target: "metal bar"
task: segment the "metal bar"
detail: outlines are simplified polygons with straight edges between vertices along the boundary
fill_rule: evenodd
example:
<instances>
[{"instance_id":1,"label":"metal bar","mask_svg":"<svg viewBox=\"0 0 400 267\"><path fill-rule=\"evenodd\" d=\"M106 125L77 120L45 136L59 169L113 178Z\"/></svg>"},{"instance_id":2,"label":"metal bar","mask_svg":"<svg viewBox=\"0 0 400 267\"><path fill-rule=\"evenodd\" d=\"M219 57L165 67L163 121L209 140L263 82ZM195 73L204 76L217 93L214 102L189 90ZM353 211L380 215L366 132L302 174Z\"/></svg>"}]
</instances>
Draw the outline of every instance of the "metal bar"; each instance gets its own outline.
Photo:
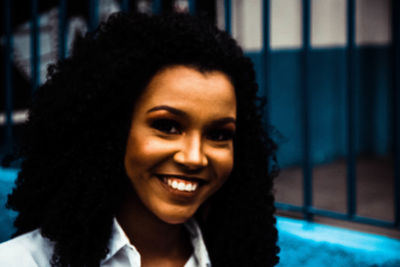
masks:
<instances>
[{"instance_id":1,"label":"metal bar","mask_svg":"<svg viewBox=\"0 0 400 267\"><path fill-rule=\"evenodd\" d=\"M66 28L66 0L60 0L59 3L59 9L58 7L59 13L59 59L64 59L66 56L66 45L67 41Z\"/></svg>"},{"instance_id":2,"label":"metal bar","mask_svg":"<svg viewBox=\"0 0 400 267\"><path fill-rule=\"evenodd\" d=\"M377 226L391 228L393 228L395 223L386 221L370 218L359 216L354 216L350 219L347 214L346 214L324 210L316 209L312 209L311 212L315 215L326 217L329 217L335 219L346 220L351 222L367 224Z\"/></svg>"},{"instance_id":3,"label":"metal bar","mask_svg":"<svg viewBox=\"0 0 400 267\"><path fill-rule=\"evenodd\" d=\"M396 225L392 222L364 217L359 216L355 216L351 218L348 217L347 213L342 213L314 208L310 208L309 211L312 215L319 216L330 218L359 223L367 224L381 227L392 228ZM276 208L286 211L297 212L302 212L304 207L283 203L275 203Z\"/></svg>"},{"instance_id":4,"label":"metal bar","mask_svg":"<svg viewBox=\"0 0 400 267\"><path fill-rule=\"evenodd\" d=\"M224 0L224 4L225 26L225 31L229 33L230 34L232 34L232 18L231 13L232 15L231 4L231 0Z\"/></svg>"},{"instance_id":5,"label":"metal bar","mask_svg":"<svg viewBox=\"0 0 400 267\"><path fill-rule=\"evenodd\" d=\"M90 0L89 3L89 31L92 32L95 30L98 25L99 21L99 0Z\"/></svg>"},{"instance_id":6,"label":"metal bar","mask_svg":"<svg viewBox=\"0 0 400 267\"><path fill-rule=\"evenodd\" d=\"M31 43L30 47L31 61L31 69L32 93L38 88L40 81L40 57L39 59L40 52L39 39L40 41L38 22L38 5L37 0L31 0L31 26L30 37Z\"/></svg>"},{"instance_id":7,"label":"metal bar","mask_svg":"<svg viewBox=\"0 0 400 267\"><path fill-rule=\"evenodd\" d=\"M287 211L302 212L304 207L295 205L285 203L277 202L274 203L276 208L282 210Z\"/></svg>"},{"instance_id":8,"label":"metal bar","mask_svg":"<svg viewBox=\"0 0 400 267\"><path fill-rule=\"evenodd\" d=\"M400 228L400 17L400 3L396 0L392 0L392 50L393 54L392 61L393 104L393 129L394 159L393 163L394 163L394 212L395 217L394 222L397 228Z\"/></svg>"},{"instance_id":9,"label":"metal bar","mask_svg":"<svg viewBox=\"0 0 400 267\"><path fill-rule=\"evenodd\" d=\"M270 0L263 0L262 5L262 19L263 17L262 26L262 41L263 41L261 57L263 69L262 73L257 73L262 75L263 79L263 90L259 94L264 97L269 101L270 76ZM266 106L263 112L265 123L266 125L270 125L270 105L266 105ZM271 169L272 167L272 161L270 160L268 168ZM268 127L266 127L266 128L268 132Z\"/></svg>"},{"instance_id":10,"label":"metal bar","mask_svg":"<svg viewBox=\"0 0 400 267\"><path fill-rule=\"evenodd\" d=\"M189 7L189 12L191 15L195 15L196 11L196 1L194 0L190 0L188 1Z\"/></svg>"},{"instance_id":11,"label":"metal bar","mask_svg":"<svg viewBox=\"0 0 400 267\"><path fill-rule=\"evenodd\" d=\"M152 3L152 10L153 14L157 15L161 14L162 9L162 5L161 0L153 0Z\"/></svg>"},{"instance_id":12,"label":"metal bar","mask_svg":"<svg viewBox=\"0 0 400 267\"><path fill-rule=\"evenodd\" d=\"M12 50L13 42L11 22L11 0L4 0L3 4L3 8L4 14L3 13L4 22L5 44L4 51L4 65L5 75L4 79L5 95L5 101L6 99L5 108L6 115L5 138L5 155L9 154L12 150L13 140L13 126L12 115L13 105L12 101L13 97L12 90Z\"/></svg>"},{"instance_id":13,"label":"metal bar","mask_svg":"<svg viewBox=\"0 0 400 267\"><path fill-rule=\"evenodd\" d=\"M354 62L353 58L355 41L354 42L355 26L355 0L347 0L347 46L346 50L347 70L347 111L348 115L347 126L347 197L347 214L350 219L354 217L356 213L356 177L355 132L355 109L354 102L355 98L354 85Z\"/></svg>"},{"instance_id":14,"label":"metal bar","mask_svg":"<svg viewBox=\"0 0 400 267\"><path fill-rule=\"evenodd\" d=\"M262 28L263 32L262 34L263 40L262 55L263 73L264 82L264 86L262 94L263 96L268 97L268 95L270 84L270 67L269 63L270 51L270 0L263 0L263 21ZM269 111L268 106L264 112L264 117L267 125L269 125L270 118L269 115Z\"/></svg>"},{"instance_id":15,"label":"metal bar","mask_svg":"<svg viewBox=\"0 0 400 267\"><path fill-rule=\"evenodd\" d=\"M128 12L130 8L130 4L129 2L131 1L127 0L122 0L121 3L121 10L124 12Z\"/></svg>"},{"instance_id":16,"label":"metal bar","mask_svg":"<svg viewBox=\"0 0 400 267\"><path fill-rule=\"evenodd\" d=\"M312 220L312 214L309 210L311 209L312 205L312 166L310 156L310 136L309 105L309 78L308 74L309 70L309 61L308 63L310 44L310 23L311 19L310 14L310 0L302 0L303 16L303 27L302 29L303 45L301 60L301 81L303 126L303 208L304 218L309 221Z\"/></svg>"},{"instance_id":17,"label":"metal bar","mask_svg":"<svg viewBox=\"0 0 400 267\"><path fill-rule=\"evenodd\" d=\"M309 212L315 215L318 215L337 219L348 220L347 214L331 211L326 210L318 209L312 207L312 208L309 209ZM279 209L287 211L303 212L303 208L302 206L292 205L293 204L279 203L279 202L274 205Z\"/></svg>"},{"instance_id":18,"label":"metal bar","mask_svg":"<svg viewBox=\"0 0 400 267\"><path fill-rule=\"evenodd\" d=\"M376 219L364 217L359 216L355 215L351 221L355 222L360 223L366 224L373 225L381 227L391 228L395 227L394 222L390 222Z\"/></svg>"},{"instance_id":19,"label":"metal bar","mask_svg":"<svg viewBox=\"0 0 400 267\"><path fill-rule=\"evenodd\" d=\"M343 220L347 220L348 219L347 214L333 211L319 209L313 208L311 208L310 211L312 213L315 215L337 219Z\"/></svg>"}]
</instances>

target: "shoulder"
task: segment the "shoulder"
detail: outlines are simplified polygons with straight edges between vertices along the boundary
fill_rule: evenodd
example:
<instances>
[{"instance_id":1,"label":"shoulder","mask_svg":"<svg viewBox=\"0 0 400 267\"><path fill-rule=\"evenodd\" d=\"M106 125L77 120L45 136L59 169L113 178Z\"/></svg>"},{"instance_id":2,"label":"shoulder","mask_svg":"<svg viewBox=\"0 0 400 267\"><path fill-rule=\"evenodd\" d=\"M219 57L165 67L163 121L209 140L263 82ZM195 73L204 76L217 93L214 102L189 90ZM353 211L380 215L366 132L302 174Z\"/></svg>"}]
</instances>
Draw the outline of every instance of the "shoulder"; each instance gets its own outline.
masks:
<instances>
[{"instance_id":1,"label":"shoulder","mask_svg":"<svg viewBox=\"0 0 400 267\"><path fill-rule=\"evenodd\" d=\"M43 266L50 266L50 262L53 252L53 243L49 240L41 235L40 230L34 230L34 231L21 235L1 244L0 245L0 266L20 267Z\"/></svg>"}]
</instances>

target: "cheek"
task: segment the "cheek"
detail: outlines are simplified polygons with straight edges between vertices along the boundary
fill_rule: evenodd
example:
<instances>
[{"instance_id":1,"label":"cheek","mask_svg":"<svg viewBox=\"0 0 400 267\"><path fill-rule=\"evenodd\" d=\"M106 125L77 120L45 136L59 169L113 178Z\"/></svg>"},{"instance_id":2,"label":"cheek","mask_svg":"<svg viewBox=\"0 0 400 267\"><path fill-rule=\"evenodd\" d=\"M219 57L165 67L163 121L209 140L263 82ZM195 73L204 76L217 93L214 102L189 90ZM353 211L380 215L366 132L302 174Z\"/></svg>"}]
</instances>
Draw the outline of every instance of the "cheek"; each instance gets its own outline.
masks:
<instances>
[{"instance_id":1,"label":"cheek","mask_svg":"<svg viewBox=\"0 0 400 267\"><path fill-rule=\"evenodd\" d=\"M219 151L213 155L215 166L215 170L218 180L221 185L227 180L231 173L233 168L233 161L234 163L233 156L233 150L228 150L224 151Z\"/></svg>"},{"instance_id":2,"label":"cheek","mask_svg":"<svg viewBox=\"0 0 400 267\"><path fill-rule=\"evenodd\" d=\"M134 136L130 136L128 140L127 145L124 161L125 169L127 174L130 178L134 177L134 174L139 175L142 168L147 166L142 164L149 163L149 158L151 158L151 144L144 139L139 139Z\"/></svg>"},{"instance_id":3,"label":"cheek","mask_svg":"<svg viewBox=\"0 0 400 267\"><path fill-rule=\"evenodd\" d=\"M173 149L172 145L169 143L164 141L164 142L156 138L148 137L142 135L140 136L130 136L127 144L127 148L125 156L125 167L128 174L131 178L132 171L136 170L145 169L151 169L152 167L156 167L158 163L162 162L170 154Z\"/></svg>"}]
</instances>

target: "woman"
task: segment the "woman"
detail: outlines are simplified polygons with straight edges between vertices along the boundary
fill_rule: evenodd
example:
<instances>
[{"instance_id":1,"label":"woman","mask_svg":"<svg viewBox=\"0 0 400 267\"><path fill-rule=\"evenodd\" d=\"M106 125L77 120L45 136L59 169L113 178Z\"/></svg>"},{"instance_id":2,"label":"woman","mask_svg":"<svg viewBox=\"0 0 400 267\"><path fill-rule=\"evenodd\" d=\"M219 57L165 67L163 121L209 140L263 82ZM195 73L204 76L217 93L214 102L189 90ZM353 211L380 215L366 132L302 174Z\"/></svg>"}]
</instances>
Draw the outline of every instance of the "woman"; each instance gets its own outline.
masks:
<instances>
[{"instance_id":1,"label":"woman","mask_svg":"<svg viewBox=\"0 0 400 267\"><path fill-rule=\"evenodd\" d=\"M275 225L272 189L274 144L266 135L261 124L261 106L257 97L257 87L253 65L232 38L215 27L190 16L178 14L160 17L119 13L112 16L93 33L77 40L74 46L72 56L49 69L48 80L36 93L26 126L21 155L23 162L14 190L8 200L8 207L20 212L15 222L17 237L0 246L0 265L8 266L15 261L26 266L119 266L211 266L250 266L274 266L278 260L277 233Z\"/></svg>"}]
</instances>

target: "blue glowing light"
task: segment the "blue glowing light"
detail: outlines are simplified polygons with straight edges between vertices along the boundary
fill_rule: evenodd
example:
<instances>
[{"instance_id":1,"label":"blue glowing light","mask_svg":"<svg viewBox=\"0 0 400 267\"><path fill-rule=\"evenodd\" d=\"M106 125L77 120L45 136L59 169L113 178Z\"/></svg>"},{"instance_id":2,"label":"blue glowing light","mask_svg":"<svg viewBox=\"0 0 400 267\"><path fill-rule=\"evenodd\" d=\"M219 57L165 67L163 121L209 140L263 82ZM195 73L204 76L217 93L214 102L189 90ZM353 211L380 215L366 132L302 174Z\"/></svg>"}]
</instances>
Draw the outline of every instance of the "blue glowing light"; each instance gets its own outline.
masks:
<instances>
[{"instance_id":1,"label":"blue glowing light","mask_svg":"<svg viewBox=\"0 0 400 267\"><path fill-rule=\"evenodd\" d=\"M279 233L279 244L281 248L280 257L281 258L280 267L287 266L347 266L400 266L400 240L374 234L364 233L351 230L293 219L282 217L277 217L277 226Z\"/></svg>"}]
</instances>

